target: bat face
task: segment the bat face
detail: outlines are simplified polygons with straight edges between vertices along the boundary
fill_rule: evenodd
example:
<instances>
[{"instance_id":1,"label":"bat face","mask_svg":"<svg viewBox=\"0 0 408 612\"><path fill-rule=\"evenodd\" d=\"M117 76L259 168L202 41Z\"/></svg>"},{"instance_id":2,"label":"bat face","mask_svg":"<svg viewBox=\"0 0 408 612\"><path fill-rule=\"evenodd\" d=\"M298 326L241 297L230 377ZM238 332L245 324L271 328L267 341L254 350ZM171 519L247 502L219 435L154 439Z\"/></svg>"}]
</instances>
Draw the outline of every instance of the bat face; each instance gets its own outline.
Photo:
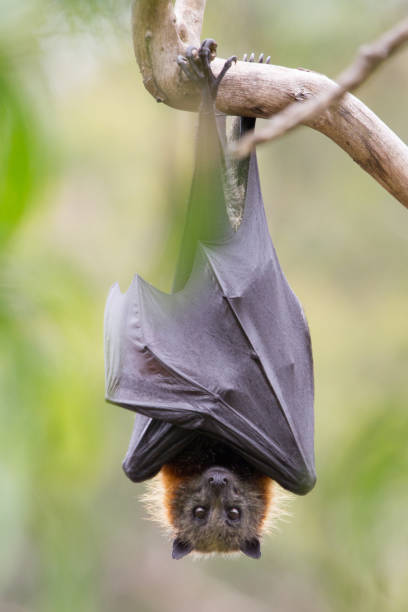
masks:
<instances>
[{"instance_id":1,"label":"bat face","mask_svg":"<svg viewBox=\"0 0 408 612\"><path fill-rule=\"evenodd\" d=\"M260 558L259 534L267 508L267 499L264 478L245 479L240 475L224 467L213 466L199 475L182 480L174 489L170 502L169 514L176 536L173 545L173 558L178 559L186 555L193 550L202 553L226 553L240 550L252 558Z\"/></svg>"}]
</instances>

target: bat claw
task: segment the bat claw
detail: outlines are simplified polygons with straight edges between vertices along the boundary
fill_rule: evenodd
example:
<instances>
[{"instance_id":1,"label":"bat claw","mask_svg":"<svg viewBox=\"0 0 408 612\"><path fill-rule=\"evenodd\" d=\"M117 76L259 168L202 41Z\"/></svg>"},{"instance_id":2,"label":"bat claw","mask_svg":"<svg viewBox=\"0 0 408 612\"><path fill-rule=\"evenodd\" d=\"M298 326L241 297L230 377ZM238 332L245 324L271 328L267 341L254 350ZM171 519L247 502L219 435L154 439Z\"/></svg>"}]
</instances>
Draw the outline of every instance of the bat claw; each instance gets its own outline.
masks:
<instances>
[{"instance_id":1,"label":"bat claw","mask_svg":"<svg viewBox=\"0 0 408 612\"><path fill-rule=\"evenodd\" d=\"M222 80L229 69L231 68L232 64L237 62L237 56L232 56L226 60L222 69L215 81L216 87L216 91L218 91L218 88Z\"/></svg>"},{"instance_id":2,"label":"bat claw","mask_svg":"<svg viewBox=\"0 0 408 612\"><path fill-rule=\"evenodd\" d=\"M191 45L187 47L186 54L186 58L190 60L193 59L195 60L197 58L198 54L198 49L194 46Z\"/></svg>"},{"instance_id":3,"label":"bat claw","mask_svg":"<svg viewBox=\"0 0 408 612\"><path fill-rule=\"evenodd\" d=\"M189 46L186 51L186 58L190 66L193 73L196 77L196 81L202 79L204 76L203 72L200 69L197 62L197 59L199 55L199 50L193 46Z\"/></svg>"},{"instance_id":4,"label":"bat claw","mask_svg":"<svg viewBox=\"0 0 408 612\"><path fill-rule=\"evenodd\" d=\"M208 84L212 99L215 100L219 86L227 71L231 68L232 64L237 62L237 56L230 56L225 62L221 71L217 77L213 74L210 63L216 56L217 43L212 39L205 39L202 43L199 49L190 45L186 51L186 56L177 56L177 63L182 71L189 80L203 84Z\"/></svg>"},{"instance_id":5,"label":"bat claw","mask_svg":"<svg viewBox=\"0 0 408 612\"><path fill-rule=\"evenodd\" d=\"M187 60L185 56L178 55L176 59L177 63L181 70L186 76L189 80L197 81L198 80L196 74L190 69L190 65Z\"/></svg>"},{"instance_id":6,"label":"bat claw","mask_svg":"<svg viewBox=\"0 0 408 612\"><path fill-rule=\"evenodd\" d=\"M245 62L249 61L251 63L255 61L255 54L253 51L248 58L248 54L246 52L243 56L243 61ZM257 62L260 63L264 63L264 53L261 53L258 58ZM271 59L271 56L267 56L266 61L265 59L265 64L269 64Z\"/></svg>"}]
</instances>

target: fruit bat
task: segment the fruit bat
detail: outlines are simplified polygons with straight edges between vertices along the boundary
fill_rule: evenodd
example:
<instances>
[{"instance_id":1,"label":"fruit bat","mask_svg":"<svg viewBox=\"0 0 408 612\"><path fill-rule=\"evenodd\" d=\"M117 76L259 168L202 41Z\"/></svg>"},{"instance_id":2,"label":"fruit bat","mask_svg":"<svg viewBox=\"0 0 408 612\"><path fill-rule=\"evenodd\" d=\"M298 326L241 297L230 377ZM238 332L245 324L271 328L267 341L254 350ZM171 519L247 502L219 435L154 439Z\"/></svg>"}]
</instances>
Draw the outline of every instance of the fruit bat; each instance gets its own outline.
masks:
<instances>
[{"instance_id":1,"label":"fruit bat","mask_svg":"<svg viewBox=\"0 0 408 612\"><path fill-rule=\"evenodd\" d=\"M228 158L224 117L215 117L214 101L219 83L231 61L216 80L205 62L200 66L190 49L188 72L180 59L181 67L198 81L202 91L202 102L198 130L196 162L185 226L172 294L163 293L136 275L125 294L115 284L108 295L105 316L106 400L136 413L133 433L123 467L128 477L136 483L149 479L202 435L226 444L257 470L296 494L306 494L315 484L313 437L313 367L309 329L301 306L284 276L268 228L260 187L256 154L240 162ZM240 117L236 130L238 137L254 126L254 120ZM233 227L229 219L238 209L243 211L239 227Z\"/></svg>"}]
</instances>

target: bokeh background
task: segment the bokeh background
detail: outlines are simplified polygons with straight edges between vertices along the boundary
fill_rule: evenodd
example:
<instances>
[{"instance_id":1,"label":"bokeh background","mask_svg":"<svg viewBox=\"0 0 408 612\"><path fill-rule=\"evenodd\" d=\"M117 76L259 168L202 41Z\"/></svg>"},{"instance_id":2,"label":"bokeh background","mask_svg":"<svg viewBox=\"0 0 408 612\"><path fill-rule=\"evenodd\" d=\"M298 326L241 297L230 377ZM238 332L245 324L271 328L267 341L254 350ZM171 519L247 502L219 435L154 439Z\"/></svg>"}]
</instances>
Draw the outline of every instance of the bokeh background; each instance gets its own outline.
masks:
<instances>
[{"instance_id":1,"label":"bokeh background","mask_svg":"<svg viewBox=\"0 0 408 612\"><path fill-rule=\"evenodd\" d=\"M0 609L4 612L146 612L233 610L297 612L405 612L408 608L408 452L407 383L408 349L408 212L332 143L305 127L259 150L261 174L271 233L290 283L303 302L311 326L316 372L316 459L319 484L306 498L293 498L290 517L263 545L263 560L171 561L169 543L145 517L139 499L144 487L127 481L120 468L134 420L130 413L104 403L103 310L108 289L115 280L125 289L136 271L165 291L170 285L191 178L196 116L157 105L144 89L132 52L129 2L101 0L0 0L0 533ZM353 56L359 43L370 40L407 13L407 3L395 0L285 0L209 0L203 34L217 39L221 56L265 51L276 64L311 68L334 77ZM408 48L393 57L357 94L406 141L408 137L408 52Z\"/></svg>"}]
</instances>

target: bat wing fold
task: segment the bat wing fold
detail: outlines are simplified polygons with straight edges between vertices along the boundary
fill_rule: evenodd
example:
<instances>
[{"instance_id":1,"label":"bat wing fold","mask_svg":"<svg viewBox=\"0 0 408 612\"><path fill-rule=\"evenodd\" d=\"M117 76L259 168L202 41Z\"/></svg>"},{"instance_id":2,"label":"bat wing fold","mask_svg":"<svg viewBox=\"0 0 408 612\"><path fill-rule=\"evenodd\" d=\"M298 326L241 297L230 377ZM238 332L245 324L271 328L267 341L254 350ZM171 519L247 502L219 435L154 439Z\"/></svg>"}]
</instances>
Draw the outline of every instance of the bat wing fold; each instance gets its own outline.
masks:
<instances>
[{"instance_id":1,"label":"bat wing fold","mask_svg":"<svg viewBox=\"0 0 408 612\"><path fill-rule=\"evenodd\" d=\"M301 305L288 284L281 268L269 233L261 194L256 157L254 153L245 165L244 216L238 230L233 232L217 219L213 237L207 219L204 236L197 234L191 265L184 265L177 292L164 294L137 276L123 295L116 284L110 291L105 313L106 400L136 412L134 431L124 463L125 472L132 480L139 482L153 476L201 432L227 443L261 471L294 493L305 494L315 485L313 438L313 365L309 330ZM229 205L228 192L225 188L225 160L215 157L217 207L225 212ZM194 219L196 199L200 208L203 204L194 187L201 179L198 167L190 201L189 218ZM223 195L219 196L221 180L224 180ZM207 163L205 170L206 180L209 172Z\"/></svg>"}]
</instances>

